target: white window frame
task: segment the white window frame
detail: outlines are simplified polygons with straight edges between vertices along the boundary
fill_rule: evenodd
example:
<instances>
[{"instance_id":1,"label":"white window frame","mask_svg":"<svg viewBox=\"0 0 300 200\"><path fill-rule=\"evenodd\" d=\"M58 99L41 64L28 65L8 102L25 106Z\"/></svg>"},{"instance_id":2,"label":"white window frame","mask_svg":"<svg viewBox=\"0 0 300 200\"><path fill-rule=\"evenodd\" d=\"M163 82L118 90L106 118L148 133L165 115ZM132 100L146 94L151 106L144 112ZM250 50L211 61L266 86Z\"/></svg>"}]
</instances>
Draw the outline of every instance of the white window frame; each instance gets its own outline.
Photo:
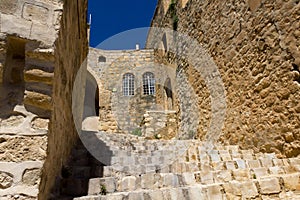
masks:
<instances>
[{"instance_id":1,"label":"white window frame","mask_svg":"<svg viewBox=\"0 0 300 200\"><path fill-rule=\"evenodd\" d=\"M155 77L153 73L151 72L147 72L143 74L143 94L146 95L155 95Z\"/></svg>"},{"instance_id":2,"label":"white window frame","mask_svg":"<svg viewBox=\"0 0 300 200\"><path fill-rule=\"evenodd\" d=\"M123 95L126 96L133 96L134 94L134 90L135 84L134 86L135 79L134 75L131 73L127 73L123 75L123 83L122 81L123 87Z\"/></svg>"}]
</instances>

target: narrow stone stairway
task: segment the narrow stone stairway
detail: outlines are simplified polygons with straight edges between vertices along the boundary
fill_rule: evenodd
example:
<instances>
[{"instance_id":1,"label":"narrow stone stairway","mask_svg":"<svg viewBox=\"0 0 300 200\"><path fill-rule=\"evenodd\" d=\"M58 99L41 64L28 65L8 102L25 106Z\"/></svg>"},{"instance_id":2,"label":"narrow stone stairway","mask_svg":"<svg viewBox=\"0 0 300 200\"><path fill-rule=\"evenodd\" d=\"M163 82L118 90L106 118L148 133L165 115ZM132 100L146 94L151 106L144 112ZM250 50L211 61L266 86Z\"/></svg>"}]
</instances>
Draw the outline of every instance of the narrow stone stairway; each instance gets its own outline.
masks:
<instances>
[{"instance_id":1,"label":"narrow stone stairway","mask_svg":"<svg viewBox=\"0 0 300 200\"><path fill-rule=\"evenodd\" d=\"M273 154L255 153L251 150L242 150L237 146L223 146L219 145L208 151L202 148L203 144L200 140L147 140L143 138L129 135L102 133L95 133L92 138L98 138L102 147L97 144L97 148L85 145L88 149L92 149L92 153L100 161L96 164L90 161L83 160L81 165L76 164L70 177L64 179L66 187L62 187L65 194L70 194L73 190L77 191L75 200L109 200L126 199L130 200L153 199L165 200L174 199L250 199L300 199L300 158L279 159ZM84 177L84 183L74 181L74 177L78 181L79 177ZM103 151L100 155L97 151ZM104 158L109 155L109 159ZM94 166L91 170L90 166Z\"/></svg>"},{"instance_id":2,"label":"narrow stone stairway","mask_svg":"<svg viewBox=\"0 0 300 200\"><path fill-rule=\"evenodd\" d=\"M68 164L62 168L60 177L56 181L55 187L53 190L51 200L71 200L77 197L88 195L89 180L96 177L103 177L103 164L97 160L90 154L80 140L72 151L69 160Z\"/></svg>"}]
</instances>

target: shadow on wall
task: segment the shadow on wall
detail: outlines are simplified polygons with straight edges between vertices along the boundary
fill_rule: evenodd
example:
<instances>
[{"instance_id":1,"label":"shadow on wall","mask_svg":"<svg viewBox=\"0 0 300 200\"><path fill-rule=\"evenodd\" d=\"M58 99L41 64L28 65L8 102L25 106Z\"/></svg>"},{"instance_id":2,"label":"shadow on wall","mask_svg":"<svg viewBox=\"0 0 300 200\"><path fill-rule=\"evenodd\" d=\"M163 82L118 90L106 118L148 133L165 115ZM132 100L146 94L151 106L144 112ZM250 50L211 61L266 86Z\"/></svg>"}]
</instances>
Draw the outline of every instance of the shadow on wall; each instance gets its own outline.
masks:
<instances>
[{"instance_id":1,"label":"shadow on wall","mask_svg":"<svg viewBox=\"0 0 300 200\"><path fill-rule=\"evenodd\" d=\"M54 200L59 199L62 197L72 199L77 197L84 196L88 195L89 183L90 179L95 178L103 177L103 170L104 166L111 164L111 158L113 154L109 147L102 141L97 136L97 132L89 131L83 131L80 135L80 139L77 143L73 149L68 161L66 165L63 166L60 175L56 178L55 188L53 188L52 193L50 200Z\"/></svg>"},{"instance_id":2,"label":"shadow on wall","mask_svg":"<svg viewBox=\"0 0 300 200\"><path fill-rule=\"evenodd\" d=\"M25 57L25 46L26 42L23 40L15 38L8 38L7 47L7 51L4 68L2 78L3 76L3 82L0 86L0 111L1 109L0 117L5 118L9 116L13 113L14 107L17 105L21 105L23 102L24 93L25 89L24 77Z\"/></svg>"}]
</instances>

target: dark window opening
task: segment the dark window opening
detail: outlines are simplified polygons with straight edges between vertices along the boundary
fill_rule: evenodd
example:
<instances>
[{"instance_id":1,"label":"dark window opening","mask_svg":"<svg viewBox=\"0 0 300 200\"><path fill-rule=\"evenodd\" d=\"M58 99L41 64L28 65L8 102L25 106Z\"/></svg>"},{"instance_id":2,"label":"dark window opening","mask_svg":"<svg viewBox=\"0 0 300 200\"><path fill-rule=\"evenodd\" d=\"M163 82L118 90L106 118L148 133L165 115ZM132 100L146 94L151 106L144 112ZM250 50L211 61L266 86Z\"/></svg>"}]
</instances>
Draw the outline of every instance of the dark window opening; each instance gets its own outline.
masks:
<instances>
[{"instance_id":1,"label":"dark window opening","mask_svg":"<svg viewBox=\"0 0 300 200\"><path fill-rule=\"evenodd\" d=\"M98 61L99 63L104 62L106 62L106 57L102 56L99 56Z\"/></svg>"}]
</instances>

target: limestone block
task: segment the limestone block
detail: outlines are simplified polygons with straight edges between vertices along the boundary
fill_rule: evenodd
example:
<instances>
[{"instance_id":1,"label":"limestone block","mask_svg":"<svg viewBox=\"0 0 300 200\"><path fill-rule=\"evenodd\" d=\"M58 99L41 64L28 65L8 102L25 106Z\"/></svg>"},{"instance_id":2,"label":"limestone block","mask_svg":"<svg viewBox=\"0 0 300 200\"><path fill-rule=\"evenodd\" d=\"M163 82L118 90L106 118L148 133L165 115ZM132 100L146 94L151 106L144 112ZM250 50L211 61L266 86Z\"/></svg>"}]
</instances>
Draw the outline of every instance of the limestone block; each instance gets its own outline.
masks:
<instances>
[{"instance_id":1,"label":"limestone block","mask_svg":"<svg viewBox=\"0 0 300 200\"><path fill-rule=\"evenodd\" d=\"M247 165L248 163L249 168L257 168L261 167L261 165L259 161L260 160L247 160Z\"/></svg>"},{"instance_id":2,"label":"limestone block","mask_svg":"<svg viewBox=\"0 0 300 200\"><path fill-rule=\"evenodd\" d=\"M153 190L155 191L150 191L147 193L149 196L151 200L159 200L163 199L163 193L159 190Z\"/></svg>"},{"instance_id":3,"label":"limestone block","mask_svg":"<svg viewBox=\"0 0 300 200\"><path fill-rule=\"evenodd\" d=\"M48 130L49 119L46 119L37 117L35 118L31 121L31 127L34 129L39 129Z\"/></svg>"},{"instance_id":4,"label":"limestone block","mask_svg":"<svg viewBox=\"0 0 300 200\"><path fill-rule=\"evenodd\" d=\"M292 175L288 175L282 176L284 183L284 185L285 189L290 190L294 190L299 191L300 187L300 183L299 174L290 174Z\"/></svg>"},{"instance_id":5,"label":"limestone block","mask_svg":"<svg viewBox=\"0 0 300 200\"><path fill-rule=\"evenodd\" d=\"M44 136L42 137L38 136L32 137L23 136L19 137L15 137L1 136L5 140L4 141L0 143L0 149L5 149L4 153L0 154L0 160L3 161L14 162L18 162L28 160L44 160L46 156L47 139L48 138Z\"/></svg>"},{"instance_id":6,"label":"limestone block","mask_svg":"<svg viewBox=\"0 0 300 200\"><path fill-rule=\"evenodd\" d=\"M225 162L226 169L231 170L232 170L236 169L235 162L236 161L229 161Z\"/></svg>"},{"instance_id":7,"label":"limestone block","mask_svg":"<svg viewBox=\"0 0 300 200\"><path fill-rule=\"evenodd\" d=\"M206 199L211 200L220 200L224 199L224 195L222 191L224 189L221 186L217 185L211 185L213 186L208 186L206 190L207 190L207 196L208 198Z\"/></svg>"},{"instance_id":8,"label":"limestone block","mask_svg":"<svg viewBox=\"0 0 300 200\"><path fill-rule=\"evenodd\" d=\"M228 161L232 160L230 155L228 151L226 150L219 150L220 157L221 157L223 161Z\"/></svg>"},{"instance_id":9,"label":"limestone block","mask_svg":"<svg viewBox=\"0 0 300 200\"><path fill-rule=\"evenodd\" d=\"M260 188L261 195L262 194L276 194L280 192L281 190L279 182L280 181L276 178L272 178L268 179L263 179L258 181Z\"/></svg>"},{"instance_id":10,"label":"limestone block","mask_svg":"<svg viewBox=\"0 0 300 200\"><path fill-rule=\"evenodd\" d=\"M196 199L205 199L205 195L203 190L202 192L202 188L195 186L191 186L193 187L189 187L188 191L188 195L189 199L193 200Z\"/></svg>"},{"instance_id":11,"label":"limestone block","mask_svg":"<svg viewBox=\"0 0 300 200\"><path fill-rule=\"evenodd\" d=\"M283 166L283 161L280 159L273 159L274 166Z\"/></svg>"},{"instance_id":12,"label":"limestone block","mask_svg":"<svg viewBox=\"0 0 300 200\"><path fill-rule=\"evenodd\" d=\"M191 173L185 172L187 173L182 173L182 180L184 185L192 185L196 183L195 178L193 173Z\"/></svg>"},{"instance_id":13,"label":"limestone block","mask_svg":"<svg viewBox=\"0 0 300 200\"><path fill-rule=\"evenodd\" d=\"M244 160L238 159L236 160L235 160L237 165L239 169L245 169L246 168L246 164Z\"/></svg>"},{"instance_id":14,"label":"limestone block","mask_svg":"<svg viewBox=\"0 0 300 200\"><path fill-rule=\"evenodd\" d=\"M17 115L13 115L6 119L1 120L0 122L0 126L3 127L16 127L20 125L24 122L25 118L23 115L19 114Z\"/></svg>"},{"instance_id":15,"label":"limestone block","mask_svg":"<svg viewBox=\"0 0 300 200\"><path fill-rule=\"evenodd\" d=\"M162 187L178 187L179 184L177 176L173 174L169 173L165 174L160 175L162 176Z\"/></svg>"},{"instance_id":16,"label":"limestone block","mask_svg":"<svg viewBox=\"0 0 300 200\"><path fill-rule=\"evenodd\" d=\"M245 181L250 179L250 174L248 169L236 169L238 170L233 170L233 176L235 180L240 181Z\"/></svg>"},{"instance_id":17,"label":"limestone block","mask_svg":"<svg viewBox=\"0 0 300 200\"><path fill-rule=\"evenodd\" d=\"M24 3L22 11L23 9L22 17L30 21L37 21L42 24L46 24L50 16L49 15L49 9L46 7L38 5L36 5L29 3Z\"/></svg>"},{"instance_id":18,"label":"limestone block","mask_svg":"<svg viewBox=\"0 0 300 200\"><path fill-rule=\"evenodd\" d=\"M139 200L143 199L143 193L141 192L132 192L128 194L128 199L133 200Z\"/></svg>"},{"instance_id":19,"label":"limestone block","mask_svg":"<svg viewBox=\"0 0 300 200\"><path fill-rule=\"evenodd\" d=\"M211 166L216 170L224 170L225 168L224 163L222 162L218 162L214 163L211 163Z\"/></svg>"},{"instance_id":20,"label":"limestone block","mask_svg":"<svg viewBox=\"0 0 300 200\"><path fill-rule=\"evenodd\" d=\"M200 174L201 183L204 184L212 184L214 182L213 177L213 176L212 172L207 171L209 172L204 172Z\"/></svg>"},{"instance_id":21,"label":"limestone block","mask_svg":"<svg viewBox=\"0 0 300 200\"><path fill-rule=\"evenodd\" d=\"M232 181L232 174L230 170L219 170L221 171L217 171L213 173L214 177L214 181L217 183L222 183Z\"/></svg>"},{"instance_id":22,"label":"limestone block","mask_svg":"<svg viewBox=\"0 0 300 200\"><path fill-rule=\"evenodd\" d=\"M11 187L13 183L13 175L5 172L0 172L0 189L5 189Z\"/></svg>"},{"instance_id":23,"label":"limestone block","mask_svg":"<svg viewBox=\"0 0 300 200\"><path fill-rule=\"evenodd\" d=\"M242 197L247 199L254 198L257 196L258 196L258 192L256 187L254 183L251 181L248 181L241 183L239 186L241 190L242 196Z\"/></svg>"},{"instance_id":24,"label":"limestone block","mask_svg":"<svg viewBox=\"0 0 300 200\"><path fill-rule=\"evenodd\" d=\"M182 189L178 188L171 188L169 193L170 195L170 200L172 200L185 199L184 195L183 194Z\"/></svg>"},{"instance_id":25,"label":"limestone block","mask_svg":"<svg viewBox=\"0 0 300 200\"><path fill-rule=\"evenodd\" d=\"M254 198L258 196L258 191L254 183L251 181L241 182L233 181L229 183L223 185L225 190L226 195L232 197L229 199L234 199L233 197L241 196L244 199L250 199Z\"/></svg>"},{"instance_id":26,"label":"limestone block","mask_svg":"<svg viewBox=\"0 0 300 200\"><path fill-rule=\"evenodd\" d=\"M46 72L42 70L36 69L31 69L33 70L29 70L25 71L24 76L24 80L27 82L42 82L48 84L52 84L53 82L53 78L54 74L52 73Z\"/></svg>"},{"instance_id":27,"label":"limestone block","mask_svg":"<svg viewBox=\"0 0 300 200\"><path fill-rule=\"evenodd\" d=\"M154 173L148 173L141 176L141 187L144 189L154 189L154 185L155 181L154 177Z\"/></svg>"},{"instance_id":28,"label":"limestone block","mask_svg":"<svg viewBox=\"0 0 300 200\"><path fill-rule=\"evenodd\" d=\"M52 46L55 41L57 37L57 31L53 28L55 27L50 27L46 25L44 25L37 23L33 23L30 35L30 39L32 39L37 40L42 42L48 46Z\"/></svg>"},{"instance_id":29,"label":"limestone block","mask_svg":"<svg viewBox=\"0 0 300 200\"><path fill-rule=\"evenodd\" d=\"M29 105L40 108L46 110L51 110L52 108L52 100L50 96L38 93L35 92L25 91L24 103L25 105Z\"/></svg>"},{"instance_id":30,"label":"limestone block","mask_svg":"<svg viewBox=\"0 0 300 200\"><path fill-rule=\"evenodd\" d=\"M268 175L268 168L267 168L261 167L263 168L256 168L252 169L254 174L255 178L259 179L263 177Z\"/></svg>"},{"instance_id":31,"label":"limestone block","mask_svg":"<svg viewBox=\"0 0 300 200\"><path fill-rule=\"evenodd\" d=\"M14 14L16 12L18 4L18 0L2 0L0 4L0 11L1 13L10 14Z\"/></svg>"},{"instance_id":32,"label":"limestone block","mask_svg":"<svg viewBox=\"0 0 300 200\"><path fill-rule=\"evenodd\" d=\"M231 181L233 182L223 184L224 189L227 196L241 196L242 194L241 190L240 185L237 181Z\"/></svg>"},{"instance_id":33,"label":"limestone block","mask_svg":"<svg viewBox=\"0 0 300 200\"><path fill-rule=\"evenodd\" d=\"M300 165L300 159L298 158L289 158L289 160L292 166L293 165Z\"/></svg>"},{"instance_id":34,"label":"limestone block","mask_svg":"<svg viewBox=\"0 0 300 200\"><path fill-rule=\"evenodd\" d=\"M129 176L122 178L120 185L120 191L134 191L136 188L136 177L134 176Z\"/></svg>"},{"instance_id":35,"label":"limestone block","mask_svg":"<svg viewBox=\"0 0 300 200\"><path fill-rule=\"evenodd\" d=\"M260 159L260 161L263 167L272 167L273 165L272 159L267 158L264 158Z\"/></svg>"},{"instance_id":36,"label":"limestone block","mask_svg":"<svg viewBox=\"0 0 300 200\"><path fill-rule=\"evenodd\" d=\"M220 156L217 154L211 154L209 155L210 157L212 162L217 162L221 161Z\"/></svg>"},{"instance_id":37,"label":"limestone block","mask_svg":"<svg viewBox=\"0 0 300 200\"><path fill-rule=\"evenodd\" d=\"M32 22L28 21L24 19L15 17L15 16L3 14L0 14L0 28L1 32L9 34L16 34L22 37L29 38L30 35Z\"/></svg>"},{"instance_id":38,"label":"limestone block","mask_svg":"<svg viewBox=\"0 0 300 200\"><path fill-rule=\"evenodd\" d=\"M38 168L36 169L27 169L25 170L22 178L22 182L27 185L31 186L38 185L40 181L41 171L42 170Z\"/></svg>"},{"instance_id":39,"label":"limestone block","mask_svg":"<svg viewBox=\"0 0 300 200\"><path fill-rule=\"evenodd\" d=\"M275 167L271 167L269 168L270 174L284 174L285 172L283 168L278 166L273 166Z\"/></svg>"},{"instance_id":40,"label":"limestone block","mask_svg":"<svg viewBox=\"0 0 300 200\"><path fill-rule=\"evenodd\" d=\"M105 187L107 192L110 193L111 193L115 192L116 188L116 185L115 178L111 177L106 177L108 178L98 178L90 179L89 182L88 193L89 195L98 194L101 192L101 187L103 186Z\"/></svg>"}]
</instances>

